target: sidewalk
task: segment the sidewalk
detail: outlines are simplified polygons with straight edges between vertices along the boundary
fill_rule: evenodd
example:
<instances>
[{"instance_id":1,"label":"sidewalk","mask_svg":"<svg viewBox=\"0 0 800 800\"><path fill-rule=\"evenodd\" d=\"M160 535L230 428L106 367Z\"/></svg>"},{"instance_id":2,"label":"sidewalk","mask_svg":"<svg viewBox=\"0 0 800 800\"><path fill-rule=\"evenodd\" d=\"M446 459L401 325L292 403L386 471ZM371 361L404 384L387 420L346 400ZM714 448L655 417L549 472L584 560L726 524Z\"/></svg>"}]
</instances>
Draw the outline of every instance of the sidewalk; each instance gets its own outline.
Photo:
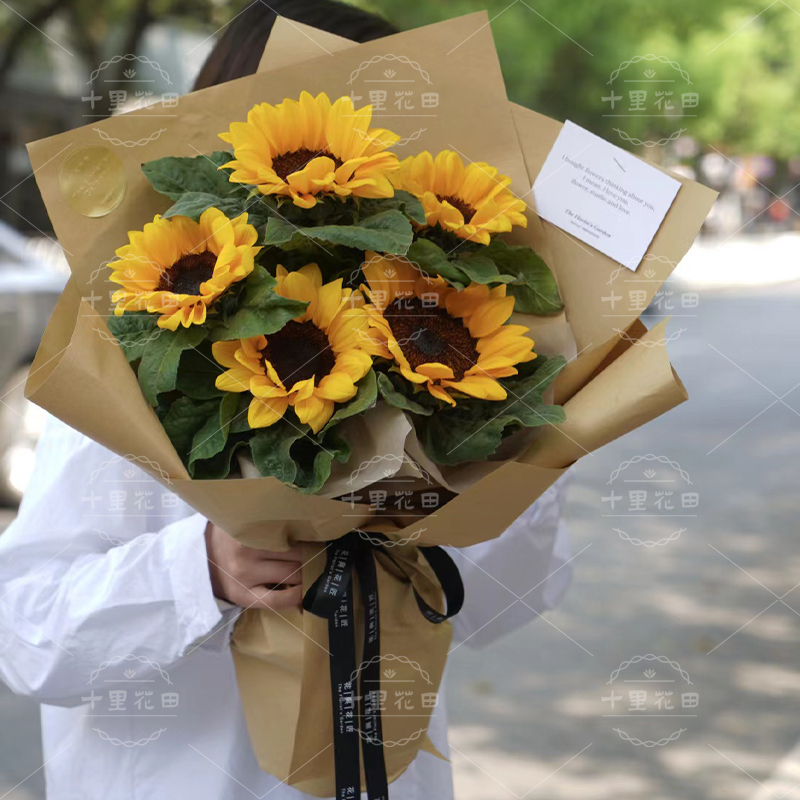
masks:
<instances>
[{"instance_id":1,"label":"sidewalk","mask_svg":"<svg viewBox=\"0 0 800 800\"><path fill-rule=\"evenodd\" d=\"M783 289L755 299L750 291L701 295L702 332L688 332L670 345L670 355L692 399L654 423L580 461L569 493L568 514L576 553L574 582L561 608L483 653L461 648L452 657L449 701L458 800L643 800L759 800L800 798L797 752L789 756L800 737L800 591L787 595L800 581L798 465L800 452L800 391L786 396L787 407L776 400L800 381L800 334L796 299ZM661 545L638 546L613 530L622 523L605 517L609 478L614 469L637 454L666 455L681 462L700 498L697 519L678 521L685 531L674 539L675 519L649 519L637 538ZM609 677L625 661L645 654L667 657L687 672L700 699L695 718L682 719L608 719ZM635 745L615 730L649 742L685 728L677 739L654 746ZM658 678L679 677L665 664L650 662ZM643 663L630 676L642 679Z\"/></svg>"},{"instance_id":2,"label":"sidewalk","mask_svg":"<svg viewBox=\"0 0 800 800\"><path fill-rule=\"evenodd\" d=\"M673 274L673 279L691 283L697 289L706 290L753 286L770 286L800 280L800 232L785 232L781 233L763 233L750 236L736 236L728 239L706 238L698 239Z\"/></svg>"}]
</instances>

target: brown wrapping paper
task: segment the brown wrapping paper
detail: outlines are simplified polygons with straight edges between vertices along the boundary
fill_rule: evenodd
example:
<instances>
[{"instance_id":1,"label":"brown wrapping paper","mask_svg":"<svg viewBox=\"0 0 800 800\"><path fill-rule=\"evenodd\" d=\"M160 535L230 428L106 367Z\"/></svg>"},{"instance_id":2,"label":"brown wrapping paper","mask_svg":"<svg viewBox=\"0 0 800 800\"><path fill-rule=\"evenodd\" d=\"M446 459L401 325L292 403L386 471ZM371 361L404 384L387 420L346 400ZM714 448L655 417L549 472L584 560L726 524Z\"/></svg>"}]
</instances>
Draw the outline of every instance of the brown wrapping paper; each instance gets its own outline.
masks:
<instances>
[{"instance_id":1,"label":"brown wrapping paper","mask_svg":"<svg viewBox=\"0 0 800 800\"><path fill-rule=\"evenodd\" d=\"M314 615L297 611L276 616L253 609L245 612L235 628L233 650L239 684L246 692L243 707L256 754L270 753L264 765L285 764L285 780L296 788L320 796L332 796L333 757L330 677L328 673L327 623ZM410 584L400 580L390 564L379 554L377 558L381 617L382 663L396 674L382 688L389 689L382 721L385 761L390 782L400 776L421 748L441 758L427 736L428 714L437 710L422 705L424 696L436 693L440 684L451 639L451 625L420 624L420 616ZM413 575L417 589L429 597L435 594L429 570L415 546L393 548L392 554ZM303 545L306 555L303 578L304 587L311 584L324 566L324 548L318 545ZM398 687L411 692L409 704L394 705L392 689ZM362 614L356 613L357 629L362 625ZM281 719L280 726L268 722Z\"/></svg>"},{"instance_id":2,"label":"brown wrapping paper","mask_svg":"<svg viewBox=\"0 0 800 800\"><path fill-rule=\"evenodd\" d=\"M134 112L29 145L37 180L73 275L55 311L35 361L27 389L30 399L118 454L148 457L148 471L215 523L248 545L276 550L301 541L309 554L302 577L306 588L322 570L321 543L356 528L383 529L396 541L410 540L414 545L397 548L418 586L436 595L414 544L464 546L498 536L580 456L634 429L687 399L663 348L621 342L613 328L627 329L630 339L663 336L657 328L648 334L637 318L606 320L601 298L617 265L531 214L529 228L515 237L536 247L554 270L567 305L566 315L537 321L542 339L568 351L573 335L578 352L556 390L567 402L567 423L544 429L521 459L500 464L429 517L378 518L368 504L305 496L271 478L192 482L143 395L126 360L105 326L112 286L103 282L103 267L131 229L139 228L168 204L150 188L139 170L140 163L167 155L195 155L222 148L216 134L247 113L254 102L276 102L305 90L337 96L349 93L348 78L361 62L392 50L422 62L435 75L442 105L423 142L407 144L400 157L424 149L457 149L468 157L490 162L512 177L516 193L527 193L560 124L507 102L485 14L478 13L361 46L279 18L265 53L261 74L182 97L176 119L160 136L136 148L116 148L124 168L127 191L117 210L92 220L75 213L59 192L58 169L71 149L98 142L98 137L145 138L153 126L147 112ZM262 768L297 788L321 796L334 795L326 623L313 615L248 611L241 618L234 633L234 652L241 695L254 749ZM433 626L421 618L408 583L378 554L382 657L420 666L428 693L437 691L450 637L449 625ZM685 181L650 250L661 281L687 250L713 201L713 192ZM384 755L391 780L401 774L420 748L432 749L425 732L424 714L386 717ZM406 137L415 131L412 120L397 119L389 126ZM643 285L653 297L660 284L651 279Z\"/></svg>"}]
</instances>

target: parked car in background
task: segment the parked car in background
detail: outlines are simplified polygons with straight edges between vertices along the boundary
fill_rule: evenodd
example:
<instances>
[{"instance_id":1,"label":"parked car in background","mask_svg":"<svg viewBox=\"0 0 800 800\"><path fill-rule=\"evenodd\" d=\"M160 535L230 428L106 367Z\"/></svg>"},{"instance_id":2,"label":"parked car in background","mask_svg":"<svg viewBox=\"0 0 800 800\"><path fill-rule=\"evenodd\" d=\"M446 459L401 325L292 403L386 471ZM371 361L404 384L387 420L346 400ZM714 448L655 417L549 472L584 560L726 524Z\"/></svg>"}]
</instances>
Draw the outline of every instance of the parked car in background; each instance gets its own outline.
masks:
<instances>
[{"instance_id":1,"label":"parked car in background","mask_svg":"<svg viewBox=\"0 0 800 800\"><path fill-rule=\"evenodd\" d=\"M24 390L28 372L52 311L67 279L67 268L59 249L46 240L35 241L0 221L0 369L0 503L14 505L18 503L29 480L33 466L35 448L46 416L44 412L25 398Z\"/></svg>"}]
</instances>

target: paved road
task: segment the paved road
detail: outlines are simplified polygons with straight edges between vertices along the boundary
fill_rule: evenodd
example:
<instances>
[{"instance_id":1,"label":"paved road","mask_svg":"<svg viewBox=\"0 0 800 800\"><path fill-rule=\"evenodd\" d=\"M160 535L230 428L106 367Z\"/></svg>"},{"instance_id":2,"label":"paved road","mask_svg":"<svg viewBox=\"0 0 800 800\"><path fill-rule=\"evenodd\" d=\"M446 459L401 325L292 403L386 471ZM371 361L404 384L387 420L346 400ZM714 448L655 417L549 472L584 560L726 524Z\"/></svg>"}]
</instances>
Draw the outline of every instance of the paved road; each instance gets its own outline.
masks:
<instances>
[{"instance_id":1,"label":"paved road","mask_svg":"<svg viewBox=\"0 0 800 800\"><path fill-rule=\"evenodd\" d=\"M798 413L777 400L800 380L799 286L733 293L703 292L700 303L702 326L692 325L669 348L692 401L579 464L570 493L568 514L577 553L574 582L560 609L485 652L459 648L451 661L449 706L453 726L454 762L458 800L573 800L765 800L772 795L797 800L798 762L791 752L800 736L800 667L798 659L800 592L777 599L800 582L797 475L800 462L800 421ZM699 497L697 517L678 520L665 516L623 521L606 518L609 475L623 462L647 454L669 457L688 474ZM35 707L0 690L0 796L41 765ZM610 695L628 696L632 684L649 691L648 705L659 691L674 691L661 702L675 705L680 694L696 692L699 704L684 717L666 717L664 706L645 718L608 717ZM44 796L39 772L6 799L27 800ZM631 664L609 685L612 671L637 656L660 656L680 666L692 685L670 663L651 661ZM635 545L614 531L624 527L628 536L648 543L673 538L678 524L686 530L664 545ZM648 747L627 742L614 728L647 744L685 730L670 743ZM800 390L785 397L785 403L800 410ZM614 711L628 712L619 700ZM650 680L644 668L656 669Z\"/></svg>"},{"instance_id":2,"label":"paved road","mask_svg":"<svg viewBox=\"0 0 800 800\"><path fill-rule=\"evenodd\" d=\"M561 607L548 617L552 626L540 620L485 654L460 648L451 664L451 717L456 754L454 759L458 800L492 800L580 798L584 800L712 800L800 796L800 762L793 756L783 762L772 784L769 777L800 737L800 591L777 600L800 582L797 475L800 462L800 414L776 400L800 382L800 326L797 321L800 288L795 284L776 291L701 295L702 330L690 330L669 346L672 357L692 400L651 425L579 462L567 509L576 551L574 582ZM612 471L634 455L667 455L688 472L700 500L696 518L609 519L605 496ZM610 674L626 660L645 655L666 656L686 671L699 698L696 717L666 718L663 713L640 720L609 718ZM658 688L685 686L685 680L668 664L650 661L630 666L612 685L625 696L624 675L641 679L645 667L656 668L656 679L675 679L675 684L649 685L651 702ZM662 546L633 545L612 529L624 527L629 536L650 543L671 538L680 526L686 531ZM613 729L645 742L663 739L685 727L679 738L660 746L633 745ZM800 389L785 397L786 404L800 410Z\"/></svg>"}]
</instances>

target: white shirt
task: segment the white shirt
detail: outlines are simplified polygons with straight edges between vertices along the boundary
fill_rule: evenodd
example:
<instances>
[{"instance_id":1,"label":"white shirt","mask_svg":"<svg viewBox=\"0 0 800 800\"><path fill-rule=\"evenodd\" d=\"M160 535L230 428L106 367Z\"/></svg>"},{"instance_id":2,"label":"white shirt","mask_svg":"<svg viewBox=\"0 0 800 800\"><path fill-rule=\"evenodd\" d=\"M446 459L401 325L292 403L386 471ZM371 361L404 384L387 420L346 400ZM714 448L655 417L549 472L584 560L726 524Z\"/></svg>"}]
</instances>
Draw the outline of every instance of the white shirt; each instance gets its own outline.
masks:
<instances>
[{"instance_id":1,"label":"white shirt","mask_svg":"<svg viewBox=\"0 0 800 800\"><path fill-rule=\"evenodd\" d=\"M259 770L247 735L228 640L238 609L213 598L207 566L203 518L134 465L52 418L39 445L33 479L15 520L0 538L0 677L16 692L41 701L46 782L49 800L237 800L268 795L271 800L303 800L306 796ZM567 535L560 518L564 482L557 483L497 540L451 551L465 582L466 600L462 612L453 620L454 642L479 647L520 626L557 603L569 580ZM138 680L146 675L149 682L127 685L131 711L136 687L175 690L180 704L167 719L140 715L113 719L109 713L113 683L104 683L98 675L119 675L127 662ZM447 800L453 796L450 763L421 752L403 775L389 787L391 800ZM441 753L448 754L445 708L441 702L431 722L430 736Z\"/></svg>"}]
</instances>

